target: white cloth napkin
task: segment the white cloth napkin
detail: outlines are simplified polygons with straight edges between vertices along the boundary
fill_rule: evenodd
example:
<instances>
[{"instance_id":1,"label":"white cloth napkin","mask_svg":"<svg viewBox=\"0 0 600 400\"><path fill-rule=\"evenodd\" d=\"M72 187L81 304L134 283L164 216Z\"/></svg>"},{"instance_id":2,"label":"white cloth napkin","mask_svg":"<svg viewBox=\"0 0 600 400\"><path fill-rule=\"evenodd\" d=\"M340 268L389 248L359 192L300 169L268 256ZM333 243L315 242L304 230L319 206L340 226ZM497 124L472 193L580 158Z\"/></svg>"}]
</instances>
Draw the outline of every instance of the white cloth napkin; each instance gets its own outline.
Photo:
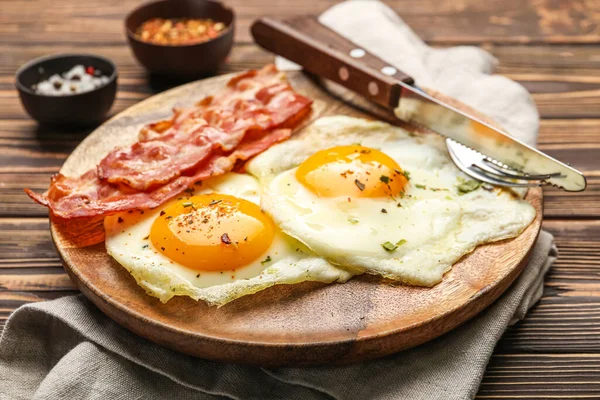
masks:
<instances>
[{"instance_id":1,"label":"white cloth napkin","mask_svg":"<svg viewBox=\"0 0 600 400\"><path fill-rule=\"evenodd\" d=\"M270 369L217 363L186 356L161 347L129 332L106 317L81 295L21 307L9 318L0 341L0 399L220 399L468 399L475 395L489 359L497 342L510 323L522 318L542 294L544 275L557 256L551 234L542 232L531 254L529 264L513 286L494 304L470 322L439 338L416 348L377 360L344 367L290 368ZM372 1L352 1L335 6L320 17L323 22L413 76L420 85L432 88L459 99L499 121L509 132L530 143L535 143L538 116L530 96L521 86L507 79L490 74L496 61L487 53L477 48L463 47L442 50L430 49L385 5Z\"/></svg>"}]
</instances>

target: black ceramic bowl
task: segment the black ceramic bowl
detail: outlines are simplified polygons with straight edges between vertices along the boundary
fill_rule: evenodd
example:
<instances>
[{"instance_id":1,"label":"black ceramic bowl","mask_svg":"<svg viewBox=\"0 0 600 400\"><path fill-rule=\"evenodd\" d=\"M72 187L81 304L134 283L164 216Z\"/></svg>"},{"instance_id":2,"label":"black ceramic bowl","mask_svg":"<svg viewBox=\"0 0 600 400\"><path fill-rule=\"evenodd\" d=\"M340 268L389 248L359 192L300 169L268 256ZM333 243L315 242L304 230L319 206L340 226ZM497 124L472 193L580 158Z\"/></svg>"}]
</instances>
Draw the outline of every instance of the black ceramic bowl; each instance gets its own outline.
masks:
<instances>
[{"instance_id":1,"label":"black ceramic bowl","mask_svg":"<svg viewBox=\"0 0 600 400\"><path fill-rule=\"evenodd\" d=\"M148 69L151 73L180 78L191 78L203 76L214 73L230 52L233 44L234 28L234 14L232 10L223 6L220 2L211 0L163 0L145 4L134 10L126 17L125 26L127 37L131 48L138 61ZM226 28L218 37L202 43L187 45L162 45L145 42L139 39L136 34L137 29L145 22L153 18L194 18L209 19L226 24Z\"/></svg>"},{"instance_id":2,"label":"black ceramic bowl","mask_svg":"<svg viewBox=\"0 0 600 400\"><path fill-rule=\"evenodd\" d=\"M116 67L110 60L99 56L83 54L59 54L32 60L21 67L16 74L16 84L23 107L31 117L43 124L70 125L81 126L90 125L100 122L110 109L114 101L117 87L117 72ZM56 74L62 74L77 65L92 66L110 78L108 83L89 92L59 96L52 96L35 93L32 86Z\"/></svg>"}]
</instances>

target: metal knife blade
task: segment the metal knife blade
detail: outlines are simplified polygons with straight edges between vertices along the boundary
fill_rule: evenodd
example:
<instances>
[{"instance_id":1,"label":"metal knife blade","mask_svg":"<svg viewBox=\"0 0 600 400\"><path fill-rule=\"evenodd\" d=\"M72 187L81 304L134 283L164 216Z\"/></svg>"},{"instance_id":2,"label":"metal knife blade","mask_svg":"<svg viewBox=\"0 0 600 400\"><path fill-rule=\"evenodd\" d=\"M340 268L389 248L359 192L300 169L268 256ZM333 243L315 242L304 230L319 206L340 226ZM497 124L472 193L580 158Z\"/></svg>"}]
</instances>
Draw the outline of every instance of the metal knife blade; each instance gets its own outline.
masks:
<instances>
[{"instance_id":1,"label":"metal knife blade","mask_svg":"<svg viewBox=\"0 0 600 400\"><path fill-rule=\"evenodd\" d=\"M398 81L401 88L399 104L394 110L395 115L401 120L422 125L446 137L450 138L467 146L516 170L530 174L551 174L560 173L560 176L549 178L547 182L562 188L567 191L583 191L586 187L586 179L581 172L561 162L491 126L482 121L432 97L414 86Z\"/></svg>"}]
</instances>

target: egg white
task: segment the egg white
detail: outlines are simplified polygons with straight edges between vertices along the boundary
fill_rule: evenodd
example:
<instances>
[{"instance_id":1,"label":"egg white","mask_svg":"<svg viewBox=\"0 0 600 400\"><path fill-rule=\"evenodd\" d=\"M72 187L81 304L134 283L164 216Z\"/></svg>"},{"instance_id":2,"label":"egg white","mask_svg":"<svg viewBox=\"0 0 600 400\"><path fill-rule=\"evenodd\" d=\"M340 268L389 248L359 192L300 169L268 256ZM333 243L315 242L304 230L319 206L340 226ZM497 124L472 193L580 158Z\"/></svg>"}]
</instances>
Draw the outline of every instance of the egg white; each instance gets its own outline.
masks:
<instances>
[{"instance_id":1,"label":"egg white","mask_svg":"<svg viewBox=\"0 0 600 400\"><path fill-rule=\"evenodd\" d=\"M301 241L317 254L337 265L350 267L414 285L431 286L440 282L445 272L464 255L474 250L477 245L517 236L534 220L535 210L528 202L518 198L515 193L490 187L463 193L458 189L468 178L454 166L440 137L436 135L417 135L381 122L341 116L321 118L299 136L272 147L247 164L247 170L260 179L264 187L260 206L270 214L283 231ZM295 176L297 166L318 150L355 143L382 151L396 161L411 176L403 196L382 198L319 197L302 185Z\"/></svg>"},{"instance_id":2,"label":"egg white","mask_svg":"<svg viewBox=\"0 0 600 400\"><path fill-rule=\"evenodd\" d=\"M155 248L148 238L152 225L162 210L168 207L170 202L157 209L143 212L121 213L105 218L104 224L106 235L105 243L107 251L115 260L129 271L141 287L149 294L165 302L177 295L185 295L197 300L201 299L212 305L221 306L237 298L254 293L276 284L291 284L305 281L334 282L345 282L354 274L350 271L336 267L316 255L299 241L277 230L271 246L258 258L244 267L226 271L197 271L186 267L170 259ZM227 194L259 204L260 198L260 187L258 181L252 176L242 174L231 173L207 180L186 196L213 193Z\"/></svg>"}]
</instances>

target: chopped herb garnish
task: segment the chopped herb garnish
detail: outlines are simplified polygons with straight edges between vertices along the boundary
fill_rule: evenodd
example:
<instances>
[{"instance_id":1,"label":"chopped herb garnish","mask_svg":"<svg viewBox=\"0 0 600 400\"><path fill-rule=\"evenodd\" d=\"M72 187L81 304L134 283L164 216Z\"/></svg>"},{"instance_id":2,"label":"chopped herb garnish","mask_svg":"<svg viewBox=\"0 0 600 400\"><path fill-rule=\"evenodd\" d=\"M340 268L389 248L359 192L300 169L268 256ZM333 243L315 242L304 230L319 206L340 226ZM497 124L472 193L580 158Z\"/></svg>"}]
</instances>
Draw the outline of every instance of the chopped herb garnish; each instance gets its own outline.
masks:
<instances>
[{"instance_id":1,"label":"chopped herb garnish","mask_svg":"<svg viewBox=\"0 0 600 400\"><path fill-rule=\"evenodd\" d=\"M408 180L410 180L410 175L409 171L403 170L405 171L394 170L398 173L404 175L404 177Z\"/></svg>"},{"instance_id":2,"label":"chopped herb garnish","mask_svg":"<svg viewBox=\"0 0 600 400\"><path fill-rule=\"evenodd\" d=\"M224 200L213 200L208 204L210 205L214 205L219 203L223 201Z\"/></svg>"},{"instance_id":3,"label":"chopped herb garnish","mask_svg":"<svg viewBox=\"0 0 600 400\"><path fill-rule=\"evenodd\" d=\"M421 184L417 184L414 186L420 189L426 189L428 188L424 185Z\"/></svg>"},{"instance_id":4,"label":"chopped herb garnish","mask_svg":"<svg viewBox=\"0 0 600 400\"><path fill-rule=\"evenodd\" d=\"M221 237L221 239L222 243L227 244L231 244L232 242L227 233L224 233Z\"/></svg>"},{"instance_id":5,"label":"chopped herb garnish","mask_svg":"<svg viewBox=\"0 0 600 400\"><path fill-rule=\"evenodd\" d=\"M194 193L195 190L192 188L188 188L184 190L184 192L189 193Z\"/></svg>"},{"instance_id":6,"label":"chopped herb garnish","mask_svg":"<svg viewBox=\"0 0 600 400\"><path fill-rule=\"evenodd\" d=\"M165 215L167 213L163 210L161 210L160 215L161 216Z\"/></svg>"},{"instance_id":7,"label":"chopped herb garnish","mask_svg":"<svg viewBox=\"0 0 600 400\"><path fill-rule=\"evenodd\" d=\"M445 199L450 200L451 200L453 199L449 196L445 196Z\"/></svg>"},{"instance_id":8,"label":"chopped herb garnish","mask_svg":"<svg viewBox=\"0 0 600 400\"><path fill-rule=\"evenodd\" d=\"M173 218L172 216L168 216L164 218L167 219L167 220Z\"/></svg>"},{"instance_id":9,"label":"chopped herb garnish","mask_svg":"<svg viewBox=\"0 0 600 400\"><path fill-rule=\"evenodd\" d=\"M386 184L389 184L390 178L388 176L382 175L380 177L380 181Z\"/></svg>"},{"instance_id":10,"label":"chopped herb garnish","mask_svg":"<svg viewBox=\"0 0 600 400\"><path fill-rule=\"evenodd\" d=\"M161 250L164 251L165 251L165 247L161 247Z\"/></svg>"},{"instance_id":11,"label":"chopped herb garnish","mask_svg":"<svg viewBox=\"0 0 600 400\"><path fill-rule=\"evenodd\" d=\"M398 246L391 242L387 241L381 244L381 245L386 251L391 252L397 249Z\"/></svg>"},{"instance_id":12,"label":"chopped herb garnish","mask_svg":"<svg viewBox=\"0 0 600 400\"><path fill-rule=\"evenodd\" d=\"M400 246L406 243L407 241L404 239L402 239L397 242L396 243L397 246Z\"/></svg>"},{"instance_id":13,"label":"chopped herb garnish","mask_svg":"<svg viewBox=\"0 0 600 400\"><path fill-rule=\"evenodd\" d=\"M194 204L190 201L186 201L188 202L183 202L182 205L184 207L192 207L193 205Z\"/></svg>"},{"instance_id":14,"label":"chopped herb garnish","mask_svg":"<svg viewBox=\"0 0 600 400\"><path fill-rule=\"evenodd\" d=\"M481 186L481 182L474 180L467 180L469 181L464 181L460 183L457 187L460 196L461 195L462 195L473 191L477 189Z\"/></svg>"},{"instance_id":15,"label":"chopped herb garnish","mask_svg":"<svg viewBox=\"0 0 600 400\"><path fill-rule=\"evenodd\" d=\"M202 185L202 181L198 181L193 184L197 185Z\"/></svg>"},{"instance_id":16,"label":"chopped herb garnish","mask_svg":"<svg viewBox=\"0 0 600 400\"><path fill-rule=\"evenodd\" d=\"M200 274L198 274L197 273L196 278L199 278L200 276Z\"/></svg>"},{"instance_id":17,"label":"chopped herb garnish","mask_svg":"<svg viewBox=\"0 0 600 400\"><path fill-rule=\"evenodd\" d=\"M356 178L354 182L355 184L359 189L359 190L363 191L365 188L365 184L361 182L357 179Z\"/></svg>"},{"instance_id":18,"label":"chopped herb garnish","mask_svg":"<svg viewBox=\"0 0 600 400\"><path fill-rule=\"evenodd\" d=\"M143 245L142 248L143 249L149 248L149 245Z\"/></svg>"},{"instance_id":19,"label":"chopped herb garnish","mask_svg":"<svg viewBox=\"0 0 600 400\"><path fill-rule=\"evenodd\" d=\"M266 260L261 261L261 264L264 265L264 264L269 262L273 260L271 259L270 255L269 255L264 259Z\"/></svg>"},{"instance_id":20,"label":"chopped herb garnish","mask_svg":"<svg viewBox=\"0 0 600 400\"><path fill-rule=\"evenodd\" d=\"M118 217L118 221L117 219L118 223L121 223L125 221L120 217Z\"/></svg>"},{"instance_id":21,"label":"chopped herb garnish","mask_svg":"<svg viewBox=\"0 0 600 400\"><path fill-rule=\"evenodd\" d=\"M387 210L384 208L382 208L381 211L381 213L387 213Z\"/></svg>"},{"instance_id":22,"label":"chopped herb garnish","mask_svg":"<svg viewBox=\"0 0 600 400\"><path fill-rule=\"evenodd\" d=\"M148 240L149 239L149 235L145 237L144 236L143 240Z\"/></svg>"},{"instance_id":23,"label":"chopped herb garnish","mask_svg":"<svg viewBox=\"0 0 600 400\"><path fill-rule=\"evenodd\" d=\"M349 218L348 221L353 224L356 224L360 221L358 220L353 218Z\"/></svg>"}]
</instances>

